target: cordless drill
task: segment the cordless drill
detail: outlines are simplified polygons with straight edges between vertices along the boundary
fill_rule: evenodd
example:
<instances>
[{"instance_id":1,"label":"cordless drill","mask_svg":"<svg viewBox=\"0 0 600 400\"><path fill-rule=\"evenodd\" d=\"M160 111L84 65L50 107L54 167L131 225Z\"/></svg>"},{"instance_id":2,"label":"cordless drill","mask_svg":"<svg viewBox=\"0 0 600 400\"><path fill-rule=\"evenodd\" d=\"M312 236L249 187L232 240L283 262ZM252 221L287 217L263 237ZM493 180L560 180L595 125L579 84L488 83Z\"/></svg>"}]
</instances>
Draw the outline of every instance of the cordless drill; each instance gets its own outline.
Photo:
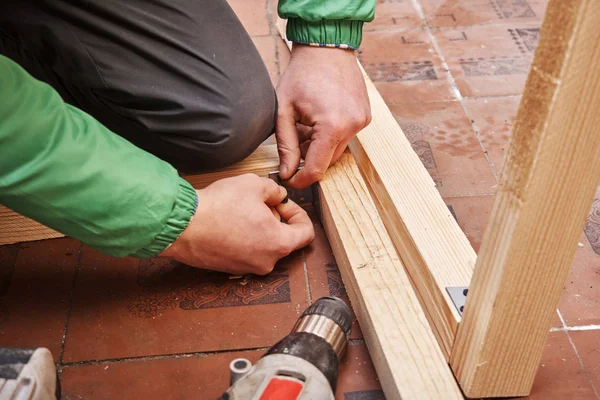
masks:
<instances>
[{"instance_id":1,"label":"cordless drill","mask_svg":"<svg viewBox=\"0 0 600 400\"><path fill-rule=\"evenodd\" d=\"M297 322L291 333L276 344L254 365L247 359L235 359L230 363L231 387L218 400L333 400L335 391L340 361L346 349L352 324L351 312L347 305L340 299L333 297L322 297L306 309Z\"/></svg>"}]
</instances>

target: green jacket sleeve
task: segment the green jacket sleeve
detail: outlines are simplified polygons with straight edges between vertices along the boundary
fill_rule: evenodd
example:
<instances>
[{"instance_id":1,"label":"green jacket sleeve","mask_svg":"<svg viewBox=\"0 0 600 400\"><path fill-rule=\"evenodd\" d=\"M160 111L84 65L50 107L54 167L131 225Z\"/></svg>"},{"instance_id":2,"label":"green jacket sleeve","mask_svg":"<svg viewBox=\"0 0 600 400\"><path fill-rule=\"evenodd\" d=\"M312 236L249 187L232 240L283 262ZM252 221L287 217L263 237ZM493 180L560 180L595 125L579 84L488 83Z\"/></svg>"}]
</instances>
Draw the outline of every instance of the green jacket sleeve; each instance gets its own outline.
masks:
<instances>
[{"instance_id":1,"label":"green jacket sleeve","mask_svg":"<svg viewBox=\"0 0 600 400\"><path fill-rule=\"evenodd\" d=\"M181 234L194 214L197 203L196 192L169 164L142 150L110 131L93 118L80 110L64 103L58 93L49 86L33 78L18 65L5 57L0 56L0 203L18 212L103 252L115 256L151 257L161 252Z\"/></svg>"},{"instance_id":2,"label":"green jacket sleeve","mask_svg":"<svg viewBox=\"0 0 600 400\"><path fill-rule=\"evenodd\" d=\"M279 0L278 15L288 20L286 35L291 42L324 47L335 47L357 49L360 45L362 38L362 30L364 22L369 22L373 20L375 12L375 0Z\"/></svg>"}]
</instances>

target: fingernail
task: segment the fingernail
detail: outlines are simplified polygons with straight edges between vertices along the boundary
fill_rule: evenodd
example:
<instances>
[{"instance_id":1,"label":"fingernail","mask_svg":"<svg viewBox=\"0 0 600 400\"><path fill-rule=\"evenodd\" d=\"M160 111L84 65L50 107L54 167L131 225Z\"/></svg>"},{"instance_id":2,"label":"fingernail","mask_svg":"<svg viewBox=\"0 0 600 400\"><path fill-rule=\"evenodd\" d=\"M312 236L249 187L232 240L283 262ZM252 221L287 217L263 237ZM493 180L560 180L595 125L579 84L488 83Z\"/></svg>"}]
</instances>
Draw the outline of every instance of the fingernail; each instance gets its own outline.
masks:
<instances>
[{"instance_id":1,"label":"fingernail","mask_svg":"<svg viewBox=\"0 0 600 400\"><path fill-rule=\"evenodd\" d=\"M282 202L280 203L285 204L288 202L289 198L287 195L282 201Z\"/></svg>"}]
</instances>

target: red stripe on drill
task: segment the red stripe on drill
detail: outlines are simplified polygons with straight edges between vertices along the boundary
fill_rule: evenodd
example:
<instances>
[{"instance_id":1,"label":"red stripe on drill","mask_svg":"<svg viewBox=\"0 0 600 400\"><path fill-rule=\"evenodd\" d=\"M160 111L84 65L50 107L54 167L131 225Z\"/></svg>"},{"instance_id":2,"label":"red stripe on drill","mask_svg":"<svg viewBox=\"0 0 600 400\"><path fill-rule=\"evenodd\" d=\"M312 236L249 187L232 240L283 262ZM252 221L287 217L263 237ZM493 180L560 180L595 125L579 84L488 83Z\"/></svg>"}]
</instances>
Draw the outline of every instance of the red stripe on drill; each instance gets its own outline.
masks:
<instances>
[{"instance_id":1,"label":"red stripe on drill","mask_svg":"<svg viewBox=\"0 0 600 400\"><path fill-rule=\"evenodd\" d=\"M269 383L261 395L260 400L296 400L302 390L303 386L300 382L287 379L282 379L273 377L269 382Z\"/></svg>"}]
</instances>

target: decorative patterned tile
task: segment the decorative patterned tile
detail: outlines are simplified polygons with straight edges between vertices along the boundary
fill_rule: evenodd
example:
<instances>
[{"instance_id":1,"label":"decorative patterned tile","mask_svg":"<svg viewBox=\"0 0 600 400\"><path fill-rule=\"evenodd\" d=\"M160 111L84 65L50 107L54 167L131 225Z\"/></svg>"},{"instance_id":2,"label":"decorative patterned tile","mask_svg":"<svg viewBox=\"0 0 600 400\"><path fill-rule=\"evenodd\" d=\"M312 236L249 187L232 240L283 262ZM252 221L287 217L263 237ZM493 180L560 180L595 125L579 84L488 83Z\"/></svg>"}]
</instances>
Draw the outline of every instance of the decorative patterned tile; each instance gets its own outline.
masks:
<instances>
[{"instance_id":1,"label":"decorative patterned tile","mask_svg":"<svg viewBox=\"0 0 600 400\"><path fill-rule=\"evenodd\" d=\"M597 399L594 391L586 375L586 371L581 366L577 356L565 332L553 332L549 334L546 347L534 383L531 394L528 399L558 400L567 399Z\"/></svg>"},{"instance_id":2,"label":"decorative patterned tile","mask_svg":"<svg viewBox=\"0 0 600 400\"><path fill-rule=\"evenodd\" d=\"M387 103L394 102L423 102L453 99L447 73L442 66L440 58L435 51L429 40L429 35L423 30L419 29L404 32L400 31L385 31L365 32L359 58L367 73Z\"/></svg>"},{"instance_id":3,"label":"decorative patterned tile","mask_svg":"<svg viewBox=\"0 0 600 400\"><path fill-rule=\"evenodd\" d=\"M389 29L409 29L424 26L423 22L419 16L410 0L377 0L376 7L375 17L373 21L364 25L363 31L369 31Z\"/></svg>"},{"instance_id":4,"label":"decorative patterned tile","mask_svg":"<svg viewBox=\"0 0 600 400\"><path fill-rule=\"evenodd\" d=\"M600 324L600 249L597 244L600 237L600 191L598 191L587 220L583 235L580 239L580 246L577 250L575 258L568 278L565 287L559 307L567 326L578 326L596 324Z\"/></svg>"},{"instance_id":5,"label":"decorative patterned tile","mask_svg":"<svg viewBox=\"0 0 600 400\"><path fill-rule=\"evenodd\" d=\"M267 0L228 0L229 4L240 20L250 36L269 35L270 33L269 22L267 16Z\"/></svg>"},{"instance_id":6,"label":"decorative patterned tile","mask_svg":"<svg viewBox=\"0 0 600 400\"><path fill-rule=\"evenodd\" d=\"M522 93L531 61L539 36L539 23L528 23L530 24L469 27L436 31L435 35L445 59L462 95L466 97L477 97L517 95Z\"/></svg>"},{"instance_id":7,"label":"decorative patterned tile","mask_svg":"<svg viewBox=\"0 0 600 400\"><path fill-rule=\"evenodd\" d=\"M323 227L319 223L315 227L315 241L305 249L305 254L308 272L308 281L312 300L315 301L320 297L329 296L339 297L350 306L350 302L345 287ZM355 316L353 316L353 322L351 338L362 338L362 333Z\"/></svg>"},{"instance_id":8,"label":"decorative patterned tile","mask_svg":"<svg viewBox=\"0 0 600 400\"><path fill-rule=\"evenodd\" d=\"M269 346L289 331L300 314L308 304L306 291L302 253L297 252L282 260L271 274L263 277L249 276L233 280L229 275L193 268L165 259L156 259L140 261L132 259L112 259L86 247L82 255L80 272L77 280L65 352L65 362L181 353L244 349Z\"/></svg>"},{"instance_id":9,"label":"decorative patterned tile","mask_svg":"<svg viewBox=\"0 0 600 400\"><path fill-rule=\"evenodd\" d=\"M459 225L469 240L475 251L478 252L480 247L483 236L494 200L494 196L479 196L477 197L455 197L445 198L444 200L455 217Z\"/></svg>"},{"instance_id":10,"label":"decorative patterned tile","mask_svg":"<svg viewBox=\"0 0 600 400\"><path fill-rule=\"evenodd\" d=\"M499 97L472 99L465 100L465 105L471 118L479 134L480 140L492 163L497 174L499 175L502 169L505 154L508 147L513 125L521 99L520 95L519 96Z\"/></svg>"},{"instance_id":11,"label":"decorative patterned tile","mask_svg":"<svg viewBox=\"0 0 600 400\"><path fill-rule=\"evenodd\" d=\"M434 180L439 191L445 197L462 196L466 195L470 196L493 193L496 182L490 166L464 111L459 102L431 102L427 103L416 103L394 104L389 106L402 129Z\"/></svg>"},{"instance_id":12,"label":"decorative patterned tile","mask_svg":"<svg viewBox=\"0 0 600 400\"><path fill-rule=\"evenodd\" d=\"M541 21L543 18L546 0L422 0L421 3L430 26L435 27L460 26L490 24L537 21Z\"/></svg>"},{"instance_id":13,"label":"decorative patterned tile","mask_svg":"<svg viewBox=\"0 0 600 400\"><path fill-rule=\"evenodd\" d=\"M23 244L17 255L13 247L1 251L2 279L0 298L0 345L5 346L28 347L47 347L52 353L55 359L59 359L63 334L72 290L74 276L77 266L80 244L72 239L63 238ZM11 263L14 267L11 272Z\"/></svg>"}]
</instances>

